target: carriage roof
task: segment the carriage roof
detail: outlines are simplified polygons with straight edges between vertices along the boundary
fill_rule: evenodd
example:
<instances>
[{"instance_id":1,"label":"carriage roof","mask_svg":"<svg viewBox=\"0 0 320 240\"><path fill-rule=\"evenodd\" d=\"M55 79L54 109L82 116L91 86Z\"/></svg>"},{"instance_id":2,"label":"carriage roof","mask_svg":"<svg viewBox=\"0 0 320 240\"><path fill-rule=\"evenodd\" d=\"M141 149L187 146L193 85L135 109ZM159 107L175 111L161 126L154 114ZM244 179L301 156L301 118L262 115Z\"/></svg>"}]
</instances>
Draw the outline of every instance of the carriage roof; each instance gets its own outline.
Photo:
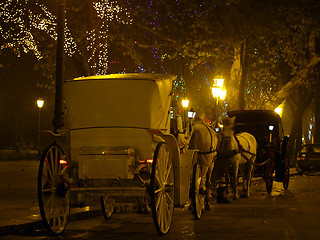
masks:
<instances>
[{"instance_id":1,"label":"carriage roof","mask_svg":"<svg viewBox=\"0 0 320 240\"><path fill-rule=\"evenodd\" d=\"M266 124L264 125L280 123L281 122L281 118L280 117L275 111L271 110L237 110L235 111L230 111L227 113L229 117L236 117L236 124L250 124L257 125Z\"/></svg>"},{"instance_id":2,"label":"carriage roof","mask_svg":"<svg viewBox=\"0 0 320 240\"><path fill-rule=\"evenodd\" d=\"M96 76L82 77L64 82L64 98L66 102L68 125L68 129L78 129L102 127L118 127L166 129L170 128L168 119L171 102L172 81L176 78L172 75L160 74L136 73L130 74L115 74Z\"/></svg>"},{"instance_id":3,"label":"carriage roof","mask_svg":"<svg viewBox=\"0 0 320 240\"><path fill-rule=\"evenodd\" d=\"M168 81L169 78L171 80L175 77L172 75L163 74L143 73L126 73L124 74L118 74L98 75L84 77L80 77L70 80L65 81L67 82L81 81L94 80L141 80L157 82Z\"/></svg>"},{"instance_id":4,"label":"carriage roof","mask_svg":"<svg viewBox=\"0 0 320 240\"><path fill-rule=\"evenodd\" d=\"M273 126L272 130L273 136L277 139L282 138L283 134L281 124L281 119L279 115L275 111L271 110L239 110L235 111L230 111L227 113L229 117L236 117L235 122L235 133L244 132L248 132L255 136L255 137L260 143L264 140L269 138L270 134L270 130L269 126Z\"/></svg>"}]
</instances>

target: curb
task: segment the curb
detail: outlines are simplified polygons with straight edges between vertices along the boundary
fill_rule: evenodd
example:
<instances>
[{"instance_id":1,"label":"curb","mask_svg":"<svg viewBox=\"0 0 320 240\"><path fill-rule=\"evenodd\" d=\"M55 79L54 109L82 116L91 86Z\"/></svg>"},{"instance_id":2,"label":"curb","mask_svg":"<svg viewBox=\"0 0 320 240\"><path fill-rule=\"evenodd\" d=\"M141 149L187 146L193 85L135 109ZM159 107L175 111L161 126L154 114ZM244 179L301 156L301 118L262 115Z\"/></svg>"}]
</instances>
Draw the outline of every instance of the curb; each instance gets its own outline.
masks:
<instances>
[{"instance_id":1,"label":"curb","mask_svg":"<svg viewBox=\"0 0 320 240\"><path fill-rule=\"evenodd\" d=\"M9 235L13 235L36 236L49 234L47 230L44 226L42 220L38 220L31 222L27 223L10 225L6 226L1 226L0 229L0 236ZM86 211L78 212L70 214L68 222L72 222L102 216L102 214L101 209L96 206L95 209ZM115 214L120 214L132 212L136 211L135 207L133 204L127 203L119 203L115 206L114 213Z\"/></svg>"},{"instance_id":2,"label":"curb","mask_svg":"<svg viewBox=\"0 0 320 240\"><path fill-rule=\"evenodd\" d=\"M46 233L47 233L47 229L43 226L42 220L39 220L31 222L22 224L4 226L0 227L0 236L9 235L30 235L35 236L42 235ZM68 222L71 222L95 217L102 216L100 208L96 210L91 210L83 212L74 213L69 216L69 218Z\"/></svg>"}]
</instances>

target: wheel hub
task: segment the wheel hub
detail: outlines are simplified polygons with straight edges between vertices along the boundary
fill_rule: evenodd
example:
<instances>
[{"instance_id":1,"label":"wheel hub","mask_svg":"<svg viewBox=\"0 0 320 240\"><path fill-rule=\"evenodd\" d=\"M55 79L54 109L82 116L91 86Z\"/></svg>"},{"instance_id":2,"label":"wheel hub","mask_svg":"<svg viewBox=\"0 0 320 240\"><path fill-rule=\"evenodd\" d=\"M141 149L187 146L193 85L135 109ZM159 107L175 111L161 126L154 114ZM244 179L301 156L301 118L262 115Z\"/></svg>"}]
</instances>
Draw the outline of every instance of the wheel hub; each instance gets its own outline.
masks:
<instances>
[{"instance_id":1,"label":"wheel hub","mask_svg":"<svg viewBox=\"0 0 320 240\"><path fill-rule=\"evenodd\" d=\"M67 192L68 191L65 183L65 179L62 177L60 177L58 185L57 184L56 195L57 197L64 198Z\"/></svg>"}]
</instances>

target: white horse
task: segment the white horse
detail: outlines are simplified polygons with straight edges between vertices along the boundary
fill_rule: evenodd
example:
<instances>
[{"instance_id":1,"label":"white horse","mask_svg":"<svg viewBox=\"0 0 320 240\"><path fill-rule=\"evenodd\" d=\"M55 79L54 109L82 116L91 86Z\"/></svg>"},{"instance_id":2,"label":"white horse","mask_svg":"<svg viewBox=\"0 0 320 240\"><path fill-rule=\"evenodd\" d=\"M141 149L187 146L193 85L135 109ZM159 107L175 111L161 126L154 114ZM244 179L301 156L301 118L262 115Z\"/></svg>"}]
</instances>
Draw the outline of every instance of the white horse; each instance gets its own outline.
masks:
<instances>
[{"instance_id":1,"label":"white horse","mask_svg":"<svg viewBox=\"0 0 320 240\"><path fill-rule=\"evenodd\" d=\"M254 163L256 158L257 146L257 142L254 136L246 132L239 133L235 136L233 128L234 128L235 117L231 118L226 117L223 121L222 140L219 155L229 166L233 166L233 177L234 199L239 199L237 187L238 183L238 171L240 170L243 181L242 191L240 197L250 197L250 187L253 169Z\"/></svg>"},{"instance_id":2,"label":"white horse","mask_svg":"<svg viewBox=\"0 0 320 240\"><path fill-rule=\"evenodd\" d=\"M210 125L204 122L204 115L199 114L195 119L194 128L194 132L191 139L190 148L198 149L198 156L197 161L201 167L201 175L200 190L210 190L206 188L206 182L208 176L209 186L211 183L211 175L214 165L215 160L217 156L217 152L219 141L220 136L210 127ZM208 192L207 194L206 193L208 199Z\"/></svg>"}]
</instances>

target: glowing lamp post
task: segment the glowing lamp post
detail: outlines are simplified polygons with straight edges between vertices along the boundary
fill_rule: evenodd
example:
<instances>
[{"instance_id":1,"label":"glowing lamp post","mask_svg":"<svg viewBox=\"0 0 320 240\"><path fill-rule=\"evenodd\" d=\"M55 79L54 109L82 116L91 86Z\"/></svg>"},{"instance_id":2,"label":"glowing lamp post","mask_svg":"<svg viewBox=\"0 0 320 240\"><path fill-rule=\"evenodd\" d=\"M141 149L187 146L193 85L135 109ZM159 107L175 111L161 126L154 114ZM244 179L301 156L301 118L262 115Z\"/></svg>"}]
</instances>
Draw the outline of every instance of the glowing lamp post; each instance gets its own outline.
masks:
<instances>
[{"instance_id":1,"label":"glowing lamp post","mask_svg":"<svg viewBox=\"0 0 320 240\"><path fill-rule=\"evenodd\" d=\"M40 97L37 101L37 105L39 109L40 111L41 109L42 108L44 104L44 100L41 98Z\"/></svg>"},{"instance_id":2,"label":"glowing lamp post","mask_svg":"<svg viewBox=\"0 0 320 240\"><path fill-rule=\"evenodd\" d=\"M187 99L183 99L182 101L182 105L184 109L183 114L183 118L185 126L186 126L186 119L187 121L186 112L186 108L187 108L189 104L189 100Z\"/></svg>"},{"instance_id":3,"label":"glowing lamp post","mask_svg":"<svg viewBox=\"0 0 320 240\"><path fill-rule=\"evenodd\" d=\"M224 88L224 79L220 78L216 78L215 80L214 78L214 83L212 89L212 93L214 100L215 98L214 107L214 114L215 116L217 111L219 116L219 100L224 100L226 96L226 90ZM217 119L217 117L214 118Z\"/></svg>"},{"instance_id":4,"label":"glowing lamp post","mask_svg":"<svg viewBox=\"0 0 320 240\"><path fill-rule=\"evenodd\" d=\"M37 146L39 151L40 141L40 118L41 120L40 115L41 115L40 113L42 108L44 104L44 100L41 98L40 97L37 101L37 105L39 110L38 113L38 124L37 139Z\"/></svg>"},{"instance_id":5,"label":"glowing lamp post","mask_svg":"<svg viewBox=\"0 0 320 240\"><path fill-rule=\"evenodd\" d=\"M274 111L280 116L281 116L282 112L282 107L277 107Z\"/></svg>"},{"instance_id":6,"label":"glowing lamp post","mask_svg":"<svg viewBox=\"0 0 320 240\"><path fill-rule=\"evenodd\" d=\"M185 110L187 108L189 104L189 100L187 99L183 99L182 101L182 105Z\"/></svg>"}]
</instances>

